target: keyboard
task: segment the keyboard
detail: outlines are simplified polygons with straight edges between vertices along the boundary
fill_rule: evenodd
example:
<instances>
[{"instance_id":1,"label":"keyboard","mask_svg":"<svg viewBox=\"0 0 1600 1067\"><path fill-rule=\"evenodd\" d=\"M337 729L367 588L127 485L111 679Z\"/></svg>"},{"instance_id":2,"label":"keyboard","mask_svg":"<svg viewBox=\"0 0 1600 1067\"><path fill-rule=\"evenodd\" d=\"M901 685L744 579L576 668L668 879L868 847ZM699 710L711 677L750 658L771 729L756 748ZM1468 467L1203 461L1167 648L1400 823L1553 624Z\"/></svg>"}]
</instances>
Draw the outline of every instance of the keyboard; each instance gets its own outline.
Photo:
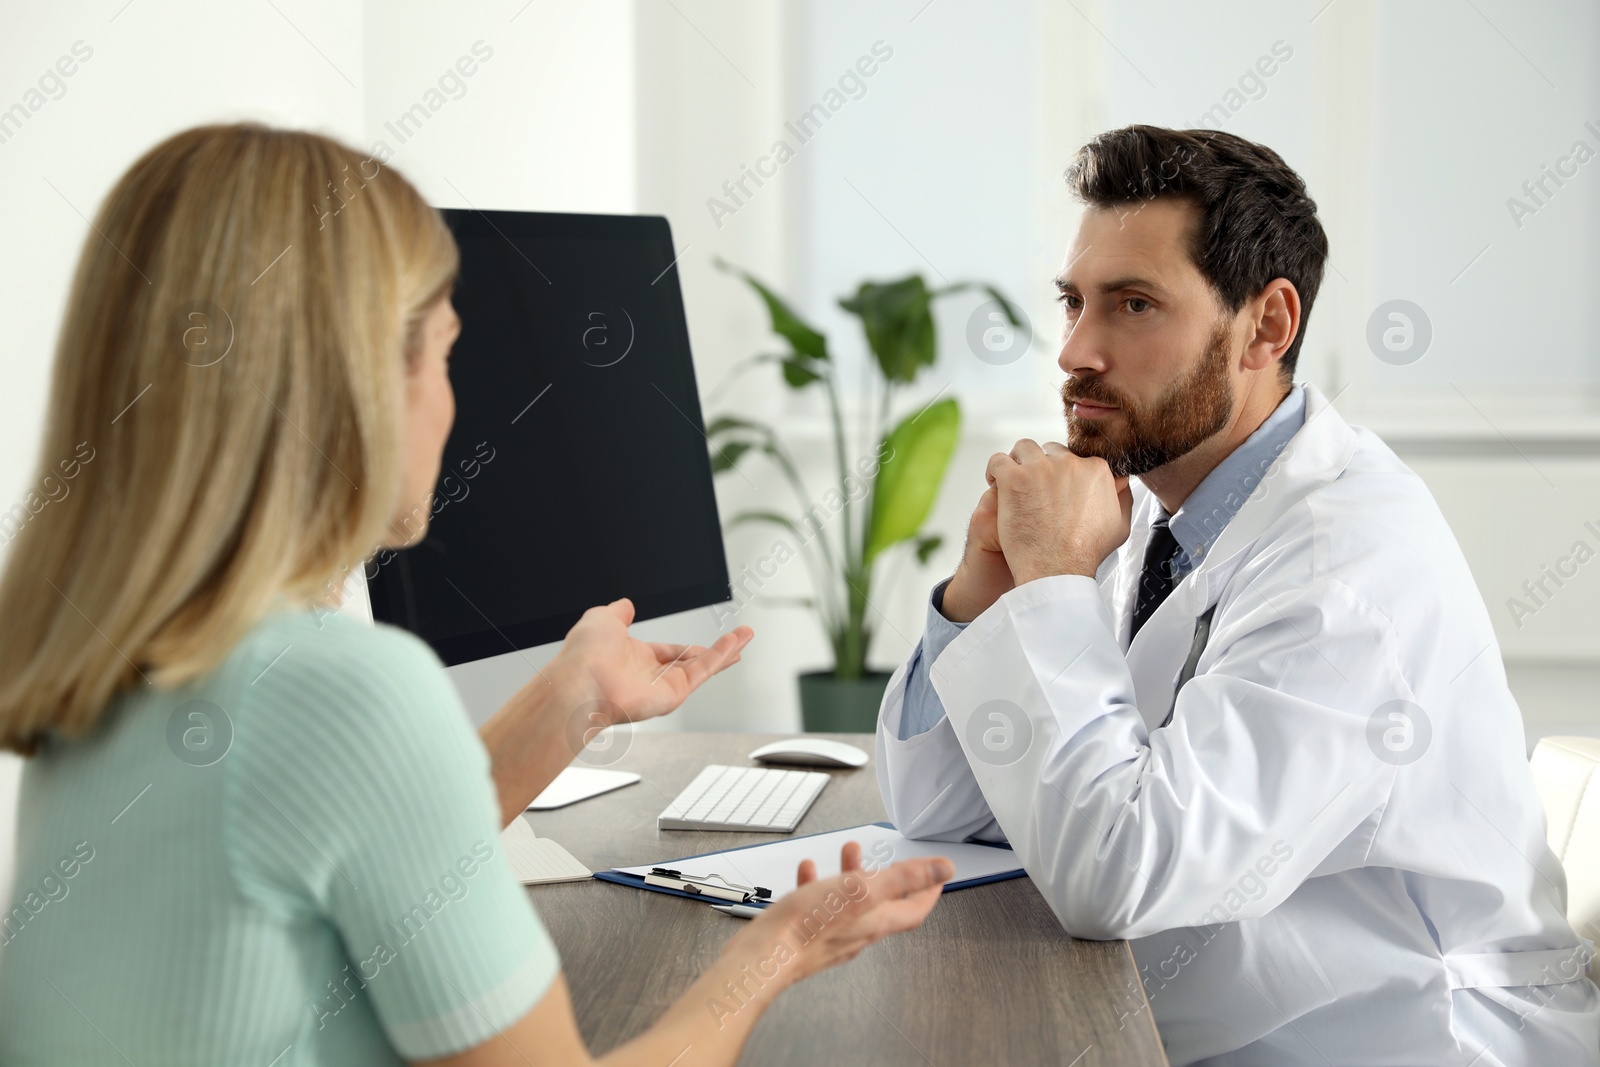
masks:
<instances>
[{"instance_id":1,"label":"keyboard","mask_svg":"<svg viewBox=\"0 0 1600 1067\"><path fill-rule=\"evenodd\" d=\"M792 832L830 779L827 773L768 768L709 765L658 815L658 829L772 832Z\"/></svg>"}]
</instances>

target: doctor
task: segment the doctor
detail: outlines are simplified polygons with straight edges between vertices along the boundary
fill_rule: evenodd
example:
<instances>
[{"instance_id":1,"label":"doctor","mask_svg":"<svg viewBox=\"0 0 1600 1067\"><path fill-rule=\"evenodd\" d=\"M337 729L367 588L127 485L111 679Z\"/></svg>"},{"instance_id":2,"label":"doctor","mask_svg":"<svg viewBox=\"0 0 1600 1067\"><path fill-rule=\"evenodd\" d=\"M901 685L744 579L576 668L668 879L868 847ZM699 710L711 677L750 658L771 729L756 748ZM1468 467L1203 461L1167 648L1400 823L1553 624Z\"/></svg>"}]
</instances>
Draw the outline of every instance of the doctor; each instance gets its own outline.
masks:
<instances>
[{"instance_id":1,"label":"doctor","mask_svg":"<svg viewBox=\"0 0 1600 1067\"><path fill-rule=\"evenodd\" d=\"M1372 433L1349 426L1314 386L1291 384L1304 327L1323 272L1328 243L1302 180L1272 151L1229 134L1135 126L1102 134L1079 152L1067 180L1086 208L1059 280L1067 444L1024 440L991 458L960 567L932 592L924 639L888 685L877 738L880 785L893 822L912 838L1009 840L1069 935L1131 941L1144 990L1129 989L1124 1015L1152 1010L1173 1064L1575 1065L1600 1063L1600 991L1584 975L1592 950L1566 923L1564 874L1545 844L1544 821L1525 760L1524 735L1484 605L1456 542L1423 483Z\"/></svg>"}]
</instances>

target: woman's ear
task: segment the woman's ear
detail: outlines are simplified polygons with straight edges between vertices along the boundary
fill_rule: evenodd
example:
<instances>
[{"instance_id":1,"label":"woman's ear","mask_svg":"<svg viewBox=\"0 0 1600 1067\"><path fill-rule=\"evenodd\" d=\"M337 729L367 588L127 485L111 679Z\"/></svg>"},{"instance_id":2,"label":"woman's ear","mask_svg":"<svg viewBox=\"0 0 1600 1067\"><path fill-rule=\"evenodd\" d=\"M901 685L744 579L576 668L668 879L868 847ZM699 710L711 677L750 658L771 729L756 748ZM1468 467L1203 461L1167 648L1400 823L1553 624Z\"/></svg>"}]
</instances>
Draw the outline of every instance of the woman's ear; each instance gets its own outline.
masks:
<instances>
[{"instance_id":1,"label":"woman's ear","mask_svg":"<svg viewBox=\"0 0 1600 1067\"><path fill-rule=\"evenodd\" d=\"M1280 359L1294 341L1298 333L1301 316L1300 298L1293 284L1283 277L1271 281L1249 305L1252 334L1245 346L1241 361L1243 368L1260 371Z\"/></svg>"}]
</instances>

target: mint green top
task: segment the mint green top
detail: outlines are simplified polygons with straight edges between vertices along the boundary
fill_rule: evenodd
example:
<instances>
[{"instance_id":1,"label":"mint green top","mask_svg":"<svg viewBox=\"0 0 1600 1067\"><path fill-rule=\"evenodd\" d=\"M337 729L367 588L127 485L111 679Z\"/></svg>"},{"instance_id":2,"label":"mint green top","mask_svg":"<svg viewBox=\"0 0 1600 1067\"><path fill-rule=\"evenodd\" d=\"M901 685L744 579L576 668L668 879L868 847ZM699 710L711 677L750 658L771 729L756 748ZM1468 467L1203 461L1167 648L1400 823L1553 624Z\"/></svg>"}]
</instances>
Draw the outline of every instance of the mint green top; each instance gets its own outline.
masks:
<instances>
[{"instance_id":1,"label":"mint green top","mask_svg":"<svg viewBox=\"0 0 1600 1067\"><path fill-rule=\"evenodd\" d=\"M498 809L486 755L435 653L405 630L305 611L272 614L255 626L210 676L171 692L142 687L119 698L94 733L81 741L49 743L25 767L20 800L16 884L0 934L0 1064L276 1067L394 1063L447 1055L486 1041L541 1000L558 972L557 952L498 846Z\"/></svg>"}]
</instances>

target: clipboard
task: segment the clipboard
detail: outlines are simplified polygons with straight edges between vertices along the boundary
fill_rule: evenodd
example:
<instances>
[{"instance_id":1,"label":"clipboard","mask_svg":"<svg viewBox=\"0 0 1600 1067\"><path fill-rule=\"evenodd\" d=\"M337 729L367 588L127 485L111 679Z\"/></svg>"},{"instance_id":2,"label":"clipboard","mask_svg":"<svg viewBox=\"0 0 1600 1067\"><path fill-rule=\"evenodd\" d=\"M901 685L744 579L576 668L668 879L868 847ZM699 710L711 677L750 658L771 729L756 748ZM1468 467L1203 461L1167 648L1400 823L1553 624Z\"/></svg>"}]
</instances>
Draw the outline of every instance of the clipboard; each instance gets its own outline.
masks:
<instances>
[{"instance_id":1,"label":"clipboard","mask_svg":"<svg viewBox=\"0 0 1600 1067\"><path fill-rule=\"evenodd\" d=\"M889 822L877 822L849 828L714 851L650 864L594 872L595 880L712 903L732 902L644 881L654 869L666 868L682 872L682 881L714 878L750 887L771 887L771 899L749 899L743 903L761 909L795 888L795 871L800 859L810 858L817 862L819 879L837 873L839 850L846 841L855 840L862 844L863 864L878 868L900 859L939 855L947 856L955 866L955 876L943 886L946 892L1027 876L1009 845L980 842L956 843L912 840L903 836Z\"/></svg>"}]
</instances>

